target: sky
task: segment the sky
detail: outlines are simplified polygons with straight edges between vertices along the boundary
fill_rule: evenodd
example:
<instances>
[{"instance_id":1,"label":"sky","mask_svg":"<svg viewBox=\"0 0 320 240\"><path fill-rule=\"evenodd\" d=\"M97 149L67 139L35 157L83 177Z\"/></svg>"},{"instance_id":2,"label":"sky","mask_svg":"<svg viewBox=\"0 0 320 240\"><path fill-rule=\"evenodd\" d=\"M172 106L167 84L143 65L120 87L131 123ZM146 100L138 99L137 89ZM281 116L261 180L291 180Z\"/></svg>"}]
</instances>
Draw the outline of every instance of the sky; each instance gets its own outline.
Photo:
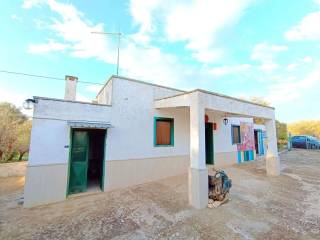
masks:
<instances>
[{"instance_id":1,"label":"sky","mask_svg":"<svg viewBox=\"0 0 320 240\"><path fill-rule=\"evenodd\" d=\"M301 1L283 0L198 0L194 1L174 0L89 0L24 0L22 1L2 1L0 11L0 71L20 72L62 78L66 75L78 76L79 80L95 83L104 83L111 75L116 74L117 50L117 36L96 34L91 32L121 32L119 75L186 90L198 88L246 99L257 97L264 99L276 108L276 119L289 123L301 120L320 119L320 64L320 0L305 0ZM0 101L9 101L20 107L24 99L36 96L63 98L65 82L0 72ZM78 83L77 99L81 101L90 101L94 99L101 85Z\"/></svg>"}]
</instances>

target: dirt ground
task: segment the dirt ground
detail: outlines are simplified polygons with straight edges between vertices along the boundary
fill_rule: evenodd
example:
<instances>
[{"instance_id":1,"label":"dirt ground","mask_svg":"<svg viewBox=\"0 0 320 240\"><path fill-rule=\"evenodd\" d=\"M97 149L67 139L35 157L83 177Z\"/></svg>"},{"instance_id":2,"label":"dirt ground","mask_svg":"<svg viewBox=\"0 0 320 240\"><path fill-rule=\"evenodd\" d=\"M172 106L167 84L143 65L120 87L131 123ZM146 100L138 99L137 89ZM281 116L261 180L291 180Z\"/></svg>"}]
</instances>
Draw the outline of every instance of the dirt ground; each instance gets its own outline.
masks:
<instances>
[{"instance_id":1,"label":"dirt ground","mask_svg":"<svg viewBox=\"0 0 320 240\"><path fill-rule=\"evenodd\" d=\"M0 178L5 177L22 176L24 176L26 171L26 169L27 161L21 161L21 162L3 163L0 164Z\"/></svg>"},{"instance_id":2,"label":"dirt ground","mask_svg":"<svg viewBox=\"0 0 320 240\"><path fill-rule=\"evenodd\" d=\"M25 210L21 205L24 179L20 177L0 178L0 239L265 239L320 239L320 151L295 150L281 155L282 173L280 177L266 177L263 161L257 161L227 168L225 170L233 181L230 201L216 209L195 210L188 206L187 195L187 176L185 175L115 191L84 196L74 196L63 202Z\"/></svg>"}]
</instances>

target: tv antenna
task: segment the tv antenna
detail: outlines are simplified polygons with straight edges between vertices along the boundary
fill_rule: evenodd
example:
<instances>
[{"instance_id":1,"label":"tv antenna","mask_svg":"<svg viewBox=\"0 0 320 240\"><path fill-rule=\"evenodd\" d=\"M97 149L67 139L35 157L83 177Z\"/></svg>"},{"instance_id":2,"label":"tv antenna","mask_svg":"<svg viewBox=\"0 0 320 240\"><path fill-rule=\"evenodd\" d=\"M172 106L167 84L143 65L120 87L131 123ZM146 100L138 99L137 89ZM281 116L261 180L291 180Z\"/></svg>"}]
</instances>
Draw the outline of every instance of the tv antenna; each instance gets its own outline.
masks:
<instances>
[{"instance_id":1,"label":"tv antenna","mask_svg":"<svg viewBox=\"0 0 320 240\"><path fill-rule=\"evenodd\" d=\"M90 32L93 34L97 34L108 35L117 36L118 38L117 54L117 68L116 75L119 76L119 59L120 55L119 57L120 53L120 39L122 35L120 32Z\"/></svg>"}]
</instances>

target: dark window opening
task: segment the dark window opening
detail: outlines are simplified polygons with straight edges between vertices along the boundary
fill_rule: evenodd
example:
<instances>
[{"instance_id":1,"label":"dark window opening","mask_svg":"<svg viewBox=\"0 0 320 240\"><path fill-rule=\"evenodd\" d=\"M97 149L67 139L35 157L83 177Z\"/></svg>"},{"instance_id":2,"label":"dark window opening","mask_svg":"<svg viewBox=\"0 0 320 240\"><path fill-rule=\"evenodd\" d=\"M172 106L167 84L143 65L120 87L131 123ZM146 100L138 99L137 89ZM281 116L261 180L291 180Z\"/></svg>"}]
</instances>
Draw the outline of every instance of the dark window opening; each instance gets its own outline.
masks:
<instances>
[{"instance_id":1,"label":"dark window opening","mask_svg":"<svg viewBox=\"0 0 320 240\"><path fill-rule=\"evenodd\" d=\"M232 133L232 144L237 144L241 143L240 130L240 126L232 125L231 129Z\"/></svg>"}]
</instances>

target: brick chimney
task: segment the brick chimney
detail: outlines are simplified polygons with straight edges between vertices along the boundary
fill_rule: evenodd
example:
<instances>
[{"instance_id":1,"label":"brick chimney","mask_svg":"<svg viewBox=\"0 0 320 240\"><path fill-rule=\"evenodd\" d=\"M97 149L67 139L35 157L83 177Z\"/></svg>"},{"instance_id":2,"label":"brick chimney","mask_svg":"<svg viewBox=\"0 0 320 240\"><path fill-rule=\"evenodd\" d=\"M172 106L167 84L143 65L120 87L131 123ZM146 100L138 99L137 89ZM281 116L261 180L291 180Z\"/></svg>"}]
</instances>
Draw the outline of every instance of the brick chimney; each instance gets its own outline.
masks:
<instances>
[{"instance_id":1,"label":"brick chimney","mask_svg":"<svg viewBox=\"0 0 320 240\"><path fill-rule=\"evenodd\" d=\"M78 78L73 76L65 76L65 95L64 99L67 100L75 101L76 99L76 90Z\"/></svg>"}]
</instances>

